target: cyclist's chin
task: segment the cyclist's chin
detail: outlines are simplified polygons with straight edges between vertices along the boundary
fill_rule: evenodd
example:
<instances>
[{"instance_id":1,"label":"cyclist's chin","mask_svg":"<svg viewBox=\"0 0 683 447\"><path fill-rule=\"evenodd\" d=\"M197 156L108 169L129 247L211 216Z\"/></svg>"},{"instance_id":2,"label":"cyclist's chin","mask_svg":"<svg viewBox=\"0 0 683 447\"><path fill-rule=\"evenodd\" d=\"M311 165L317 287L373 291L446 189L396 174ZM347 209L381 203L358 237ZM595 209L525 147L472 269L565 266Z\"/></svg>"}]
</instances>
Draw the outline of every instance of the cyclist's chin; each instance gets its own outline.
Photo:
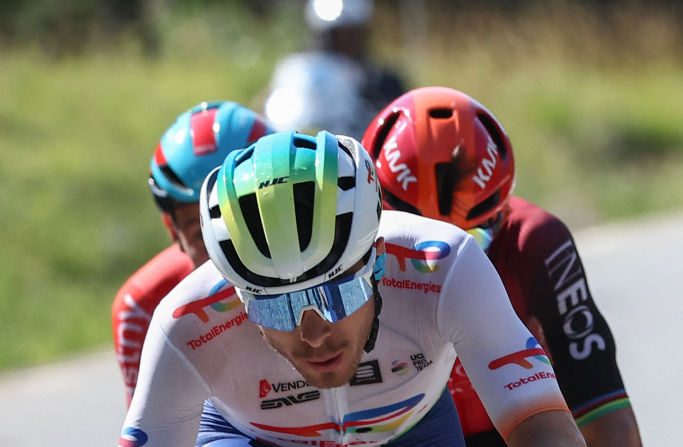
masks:
<instances>
[{"instance_id":1,"label":"cyclist's chin","mask_svg":"<svg viewBox=\"0 0 683 447\"><path fill-rule=\"evenodd\" d=\"M295 367L308 383L320 389L338 387L348 384L352 378L357 368L360 359L349 351L342 351L334 357L320 361L312 361L300 359L296 362Z\"/></svg>"}]
</instances>

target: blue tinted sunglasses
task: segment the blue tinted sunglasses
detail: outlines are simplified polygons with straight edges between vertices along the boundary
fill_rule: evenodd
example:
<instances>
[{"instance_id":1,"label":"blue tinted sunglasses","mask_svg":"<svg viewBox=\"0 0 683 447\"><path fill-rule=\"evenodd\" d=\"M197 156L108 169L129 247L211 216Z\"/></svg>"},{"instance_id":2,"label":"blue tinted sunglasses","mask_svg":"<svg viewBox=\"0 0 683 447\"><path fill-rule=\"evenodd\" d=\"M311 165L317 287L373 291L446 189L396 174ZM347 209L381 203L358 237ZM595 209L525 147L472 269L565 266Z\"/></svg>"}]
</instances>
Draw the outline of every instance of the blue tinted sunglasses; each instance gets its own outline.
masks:
<instances>
[{"instance_id":1,"label":"blue tinted sunglasses","mask_svg":"<svg viewBox=\"0 0 683 447\"><path fill-rule=\"evenodd\" d=\"M275 295L257 295L241 290L237 292L245 303L249 320L265 328L290 332L295 330L300 324L305 310L313 310L324 320L334 324L355 312L373 297L373 291L372 278L380 279L383 273L384 255L377 257L376 262L372 262L376 256L372 256L370 262L359 271L336 280L303 290Z\"/></svg>"}]
</instances>

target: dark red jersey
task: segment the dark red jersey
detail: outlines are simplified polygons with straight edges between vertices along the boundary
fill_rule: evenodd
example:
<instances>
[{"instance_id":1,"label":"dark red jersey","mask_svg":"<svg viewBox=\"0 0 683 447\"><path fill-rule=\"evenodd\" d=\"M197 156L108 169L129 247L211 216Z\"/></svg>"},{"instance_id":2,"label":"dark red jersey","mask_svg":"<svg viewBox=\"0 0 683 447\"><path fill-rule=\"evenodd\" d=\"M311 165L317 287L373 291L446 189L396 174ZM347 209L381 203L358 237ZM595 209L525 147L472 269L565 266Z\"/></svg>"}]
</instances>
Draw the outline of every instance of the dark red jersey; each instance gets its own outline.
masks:
<instances>
[{"instance_id":1,"label":"dark red jersey","mask_svg":"<svg viewBox=\"0 0 683 447\"><path fill-rule=\"evenodd\" d=\"M591 296L583 266L570 232L561 220L540 208L518 197L511 197L510 202L510 214L489 248L488 255L502 279L513 306L519 317L529 328L550 355L563 394L578 423L586 423L607 412L630 405L615 359L615 345L610 329ZM459 362L455 363L449 386L459 412L465 436L469 436L495 430ZM489 439L487 443L468 442L468 445L495 445Z\"/></svg>"},{"instance_id":2,"label":"dark red jersey","mask_svg":"<svg viewBox=\"0 0 683 447\"><path fill-rule=\"evenodd\" d=\"M153 312L161 300L186 276L194 269L193 265L189 257L184 254L176 243L158 254L132 275L117 293L112 306L112 321L113 337L117 360L121 369L126 389L127 402L129 403L137 381L142 347Z\"/></svg>"}]
</instances>

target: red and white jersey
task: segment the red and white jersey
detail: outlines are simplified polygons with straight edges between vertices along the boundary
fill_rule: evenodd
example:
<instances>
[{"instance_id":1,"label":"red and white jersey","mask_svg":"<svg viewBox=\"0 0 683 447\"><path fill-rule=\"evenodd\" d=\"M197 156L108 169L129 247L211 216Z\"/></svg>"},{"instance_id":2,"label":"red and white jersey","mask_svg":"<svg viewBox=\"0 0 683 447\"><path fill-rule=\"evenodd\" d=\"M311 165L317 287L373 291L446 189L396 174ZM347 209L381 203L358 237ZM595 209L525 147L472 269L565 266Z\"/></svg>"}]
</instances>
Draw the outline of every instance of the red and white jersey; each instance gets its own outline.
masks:
<instances>
[{"instance_id":1,"label":"red and white jersey","mask_svg":"<svg viewBox=\"0 0 683 447\"><path fill-rule=\"evenodd\" d=\"M117 293L112 306L112 322L113 338L117 361L121 369L126 389L127 402L130 402L137 380L142 347L153 312L161 300L186 276L194 269L190 258L183 253L177 244L173 244L158 254L132 275Z\"/></svg>"},{"instance_id":2,"label":"red and white jersey","mask_svg":"<svg viewBox=\"0 0 683 447\"><path fill-rule=\"evenodd\" d=\"M629 405L616 361L614 340L607 323L592 299L583 267L570 232L559 219L540 208L518 197L512 197L509 202L510 214L490 246L488 255L500 275L515 311L549 353L563 394L578 423L591 420L600 415ZM459 362L454 367L449 387L457 407L465 436L493 430L493 425Z\"/></svg>"},{"instance_id":3,"label":"red and white jersey","mask_svg":"<svg viewBox=\"0 0 683 447\"><path fill-rule=\"evenodd\" d=\"M284 446L319 445L382 445L406 432L427 413L443 392L458 353L497 428L505 436L526 417L547 410L567 410L547 356L513 311L501 281L491 263L471 237L453 225L391 210L382 215L379 236L384 236L387 253L384 276L378 286L383 299L378 337L374 350L364 354L353 379L342 388L320 389L310 386L296 370L267 344L248 317L234 290L209 261L187 276L159 305L153 317L145 343L137 388L124 424L120 445L137 445L135 439L145 440L145 447L194 445L204 400L210 398L216 409L237 429L252 438Z\"/></svg>"}]
</instances>

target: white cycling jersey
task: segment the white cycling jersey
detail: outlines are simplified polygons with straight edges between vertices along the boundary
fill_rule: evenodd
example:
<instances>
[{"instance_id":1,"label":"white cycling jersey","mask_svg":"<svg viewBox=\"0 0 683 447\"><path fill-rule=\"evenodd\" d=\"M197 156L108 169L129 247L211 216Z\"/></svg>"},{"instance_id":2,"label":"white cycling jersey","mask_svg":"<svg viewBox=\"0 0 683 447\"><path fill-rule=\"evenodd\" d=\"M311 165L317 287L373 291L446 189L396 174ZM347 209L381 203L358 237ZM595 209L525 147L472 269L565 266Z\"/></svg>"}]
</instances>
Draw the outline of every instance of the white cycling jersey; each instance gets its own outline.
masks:
<instances>
[{"instance_id":1,"label":"white cycling jersey","mask_svg":"<svg viewBox=\"0 0 683 447\"><path fill-rule=\"evenodd\" d=\"M137 388L124 424L121 445L153 447L194 446L204 399L210 398L216 408L236 429L255 439L283 446L320 445L383 445L408 430L424 416L443 392L457 353L498 430L505 436L522 420L543 410L567 410L547 357L513 311L497 273L471 236L450 224L400 212L386 211L382 216L379 235L384 237L387 251L385 274L378 286L383 300L378 338L374 350L365 354L350 384L335 389L318 389L307 384L300 374L262 339L257 326L248 321L240 300L210 261L184 279L157 307L144 346Z\"/></svg>"}]
</instances>

